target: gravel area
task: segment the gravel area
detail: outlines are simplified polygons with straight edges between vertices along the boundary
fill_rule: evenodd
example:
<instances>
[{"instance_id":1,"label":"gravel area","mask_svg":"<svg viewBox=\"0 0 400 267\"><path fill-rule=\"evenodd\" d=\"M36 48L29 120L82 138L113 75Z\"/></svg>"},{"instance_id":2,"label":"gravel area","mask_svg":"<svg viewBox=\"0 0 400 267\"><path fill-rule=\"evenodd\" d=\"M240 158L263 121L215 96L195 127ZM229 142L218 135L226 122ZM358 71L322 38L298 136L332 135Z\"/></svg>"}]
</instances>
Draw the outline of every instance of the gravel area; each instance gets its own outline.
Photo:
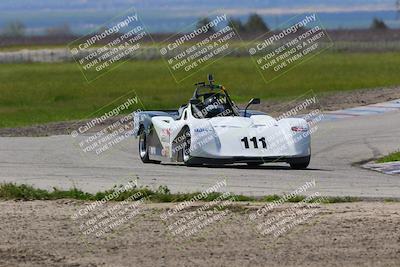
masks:
<instances>
[{"instance_id":1,"label":"gravel area","mask_svg":"<svg viewBox=\"0 0 400 267\"><path fill-rule=\"evenodd\" d=\"M176 215L165 220L160 219L167 209L173 208L173 204L143 204L139 213L110 232L98 237L94 235L83 235L78 222L70 217L91 203L69 200L56 201L0 201L0 266L400 266L400 202L364 202L322 205L313 207L316 214L277 237L271 234L261 235L253 221L249 221L249 214L254 214L261 204L240 203L219 212L225 212L225 216L203 228L197 233L189 237L181 237L173 236L168 228L173 223L193 211L194 207L188 208ZM286 204L278 209L273 210L258 218L264 221L289 208L293 208L295 204ZM105 210L114 207L118 203L107 203L100 209Z\"/></svg>"}]
</instances>

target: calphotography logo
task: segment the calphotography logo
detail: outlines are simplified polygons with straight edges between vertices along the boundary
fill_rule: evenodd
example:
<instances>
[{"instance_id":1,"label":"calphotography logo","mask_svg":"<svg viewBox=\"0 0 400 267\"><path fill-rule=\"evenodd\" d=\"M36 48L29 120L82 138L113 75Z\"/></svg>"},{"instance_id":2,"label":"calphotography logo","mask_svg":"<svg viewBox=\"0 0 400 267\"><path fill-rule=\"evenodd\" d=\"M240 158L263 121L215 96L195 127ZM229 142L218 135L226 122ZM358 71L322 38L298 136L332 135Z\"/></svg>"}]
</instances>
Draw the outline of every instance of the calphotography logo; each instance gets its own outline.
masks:
<instances>
[{"instance_id":1,"label":"calphotography logo","mask_svg":"<svg viewBox=\"0 0 400 267\"><path fill-rule=\"evenodd\" d=\"M221 58L231 53L235 50L234 43L239 37L235 29L231 27L226 14L221 15L217 15L210 19L206 19L196 24L191 25L196 28L188 33L180 33L169 38L161 44L160 52L176 82L180 82Z\"/></svg>"},{"instance_id":2,"label":"calphotography logo","mask_svg":"<svg viewBox=\"0 0 400 267\"><path fill-rule=\"evenodd\" d=\"M267 32L252 42L249 46L248 51L263 78L265 82L270 82L286 73L294 67L327 49L332 46L332 41L319 20L316 13L313 13L294 17L279 27L275 30Z\"/></svg>"},{"instance_id":3,"label":"calphotography logo","mask_svg":"<svg viewBox=\"0 0 400 267\"><path fill-rule=\"evenodd\" d=\"M300 266L355 266L400 267L400 0L295 1L89 0L5 0L0 5L0 266Z\"/></svg>"},{"instance_id":4,"label":"calphotography logo","mask_svg":"<svg viewBox=\"0 0 400 267\"><path fill-rule=\"evenodd\" d=\"M215 223L226 220L227 215L231 212L229 208L233 205L236 200L235 196L228 192L223 192L227 185L226 179L216 183L187 201L182 202L176 205L171 209L166 212L161 214L160 217L167 225L167 229L171 236L180 240L185 240L194 237ZM200 201L208 201L205 203L200 205L196 205Z\"/></svg>"},{"instance_id":5,"label":"calphotography logo","mask_svg":"<svg viewBox=\"0 0 400 267\"><path fill-rule=\"evenodd\" d=\"M134 120L135 115L143 111L144 107L137 95L135 91L132 91L118 98L110 104L105 106L97 111L98 117L96 117L80 124L77 129L72 131L71 135L84 156L88 154L99 156L103 155L106 152L121 145L134 135L135 131ZM87 117L90 118L96 114L92 114Z\"/></svg>"},{"instance_id":6,"label":"calphotography logo","mask_svg":"<svg viewBox=\"0 0 400 267\"><path fill-rule=\"evenodd\" d=\"M70 43L69 48L75 60L79 65L84 76L87 81L91 82L119 65L130 58L140 53L143 46L144 39L149 35L139 17L135 9L132 8L108 23L101 26L98 30L93 32Z\"/></svg>"},{"instance_id":7,"label":"calphotography logo","mask_svg":"<svg viewBox=\"0 0 400 267\"><path fill-rule=\"evenodd\" d=\"M327 202L327 199L316 192L306 195L306 191L315 188L316 184L316 180L312 180L299 187L290 193L289 194L285 194L279 199L265 205L250 214L249 218L256 226L257 231L262 235L271 235L275 237L278 237L283 235L297 226L311 219L319 213L319 207L323 202ZM301 199L294 205L285 205L286 202L293 202L294 199Z\"/></svg>"},{"instance_id":8,"label":"calphotography logo","mask_svg":"<svg viewBox=\"0 0 400 267\"><path fill-rule=\"evenodd\" d=\"M99 238L114 233L124 227L124 225L129 224L142 212L144 203L146 201L147 197L143 191L138 190L138 180L130 181L126 184L115 188L102 198L91 203L90 204L74 213L71 218L78 226L83 238L87 240L93 237ZM124 199L116 203L115 201L120 199Z\"/></svg>"}]
</instances>

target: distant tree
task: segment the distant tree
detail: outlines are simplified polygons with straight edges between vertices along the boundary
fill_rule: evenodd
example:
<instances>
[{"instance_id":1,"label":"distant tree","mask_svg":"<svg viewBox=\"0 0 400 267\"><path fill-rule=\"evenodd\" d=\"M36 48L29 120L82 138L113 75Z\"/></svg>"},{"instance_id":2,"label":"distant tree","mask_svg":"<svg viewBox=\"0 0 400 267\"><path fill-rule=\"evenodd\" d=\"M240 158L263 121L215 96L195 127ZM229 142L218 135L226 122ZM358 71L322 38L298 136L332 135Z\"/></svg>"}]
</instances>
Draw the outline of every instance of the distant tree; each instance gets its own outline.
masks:
<instances>
[{"instance_id":1,"label":"distant tree","mask_svg":"<svg viewBox=\"0 0 400 267\"><path fill-rule=\"evenodd\" d=\"M230 21L228 25L233 28L237 30L239 32L245 32L246 30L245 26L243 24L240 19L229 18L231 19L228 21Z\"/></svg>"},{"instance_id":2,"label":"distant tree","mask_svg":"<svg viewBox=\"0 0 400 267\"><path fill-rule=\"evenodd\" d=\"M257 14L254 13L249 16L248 20L245 25L246 31L251 32L264 32L269 31L269 29L265 22L263 21L262 17Z\"/></svg>"},{"instance_id":3,"label":"distant tree","mask_svg":"<svg viewBox=\"0 0 400 267\"><path fill-rule=\"evenodd\" d=\"M397 17L398 20L400 16L399 17L400 13L400 0L397 0L396 3Z\"/></svg>"},{"instance_id":4,"label":"distant tree","mask_svg":"<svg viewBox=\"0 0 400 267\"><path fill-rule=\"evenodd\" d=\"M388 29L387 25L385 24L383 20L376 18L374 18L372 23L370 27L372 29L377 29L381 30L384 29Z\"/></svg>"},{"instance_id":5,"label":"distant tree","mask_svg":"<svg viewBox=\"0 0 400 267\"><path fill-rule=\"evenodd\" d=\"M53 27L47 28L46 30L46 34L50 36L65 36L72 35L71 29L70 28L68 24L62 24L64 25Z\"/></svg>"},{"instance_id":6,"label":"distant tree","mask_svg":"<svg viewBox=\"0 0 400 267\"><path fill-rule=\"evenodd\" d=\"M2 34L5 36L17 37L25 35L25 26L22 22L18 21L14 21L9 23L4 27Z\"/></svg>"},{"instance_id":7,"label":"distant tree","mask_svg":"<svg viewBox=\"0 0 400 267\"><path fill-rule=\"evenodd\" d=\"M210 22L209 18L205 17L204 18L200 18L198 22L197 23L197 29L207 25L209 22L210 24ZM208 29L208 33L214 33L215 31L215 29L211 27Z\"/></svg>"}]
</instances>

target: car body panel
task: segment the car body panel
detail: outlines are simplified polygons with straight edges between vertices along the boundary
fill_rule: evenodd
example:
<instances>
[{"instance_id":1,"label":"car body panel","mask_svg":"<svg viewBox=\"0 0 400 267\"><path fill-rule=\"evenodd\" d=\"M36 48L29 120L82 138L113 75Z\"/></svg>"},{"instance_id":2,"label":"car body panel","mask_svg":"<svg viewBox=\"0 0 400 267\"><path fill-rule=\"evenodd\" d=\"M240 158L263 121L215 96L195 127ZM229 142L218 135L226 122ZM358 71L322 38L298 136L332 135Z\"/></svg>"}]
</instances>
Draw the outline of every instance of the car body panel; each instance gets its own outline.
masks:
<instances>
[{"instance_id":1,"label":"car body panel","mask_svg":"<svg viewBox=\"0 0 400 267\"><path fill-rule=\"evenodd\" d=\"M310 145L311 141L308 124L304 119L296 118L286 118L278 121L262 112L256 111L247 111L247 117L242 117L245 111L239 110L242 116L216 117L208 119L199 119L194 117L191 111L191 104L180 111L175 110L169 111L147 111L134 114L135 136L139 134L140 128L149 132L149 159L180 163L182 159L179 154L182 149L179 145L183 142L179 138L185 128L190 130L191 144L190 156L202 163L209 161L222 163L284 161L288 162L292 159L310 156ZM291 128L295 126L304 128L302 132L293 132ZM245 137L249 143L246 148Z\"/></svg>"}]
</instances>

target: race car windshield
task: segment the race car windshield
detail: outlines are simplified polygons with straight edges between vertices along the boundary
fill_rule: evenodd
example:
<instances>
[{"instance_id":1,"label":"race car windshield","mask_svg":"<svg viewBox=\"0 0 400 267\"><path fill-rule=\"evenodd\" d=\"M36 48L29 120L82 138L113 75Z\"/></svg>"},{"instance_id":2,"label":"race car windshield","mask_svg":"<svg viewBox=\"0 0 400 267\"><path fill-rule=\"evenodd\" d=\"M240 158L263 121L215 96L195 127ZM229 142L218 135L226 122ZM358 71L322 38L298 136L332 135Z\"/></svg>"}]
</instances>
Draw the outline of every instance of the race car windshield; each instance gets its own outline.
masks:
<instances>
[{"instance_id":1,"label":"race car windshield","mask_svg":"<svg viewBox=\"0 0 400 267\"><path fill-rule=\"evenodd\" d=\"M200 100L200 104L192 105L192 112L195 117L200 119L205 118L211 118L219 116L225 117L230 116L239 116L238 110L231 102L225 94L217 93L212 93L206 94L200 96L196 99Z\"/></svg>"}]
</instances>

